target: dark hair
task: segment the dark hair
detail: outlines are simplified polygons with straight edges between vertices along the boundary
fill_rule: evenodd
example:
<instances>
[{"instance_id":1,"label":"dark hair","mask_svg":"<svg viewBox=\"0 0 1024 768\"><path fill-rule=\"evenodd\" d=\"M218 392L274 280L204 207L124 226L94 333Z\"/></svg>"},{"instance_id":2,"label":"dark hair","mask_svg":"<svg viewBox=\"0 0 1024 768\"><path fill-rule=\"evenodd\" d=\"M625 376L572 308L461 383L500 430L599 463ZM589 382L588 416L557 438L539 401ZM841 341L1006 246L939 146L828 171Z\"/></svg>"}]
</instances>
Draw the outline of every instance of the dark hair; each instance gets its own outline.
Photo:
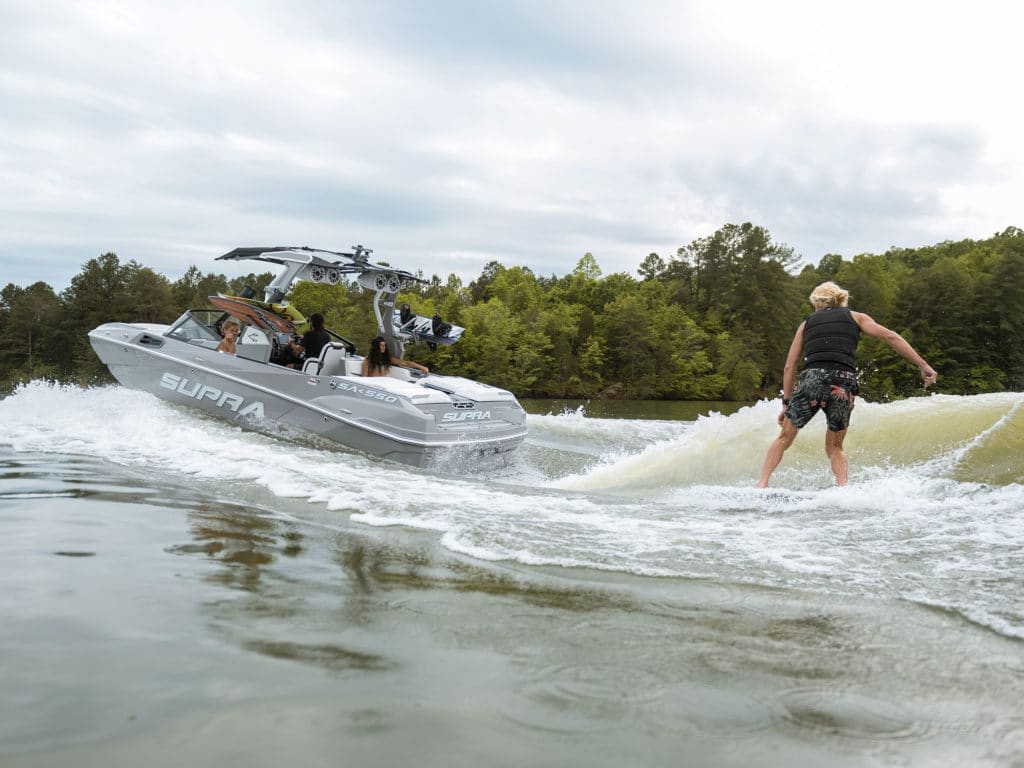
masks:
<instances>
[{"instance_id":1,"label":"dark hair","mask_svg":"<svg viewBox=\"0 0 1024 768\"><path fill-rule=\"evenodd\" d=\"M370 372L380 371L381 372L387 372L391 366L391 356L386 344L386 339L382 336L378 335L371 340L366 358L368 362L368 367ZM379 346L380 342L385 342L385 350L381 352Z\"/></svg>"},{"instance_id":2,"label":"dark hair","mask_svg":"<svg viewBox=\"0 0 1024 768\"><path fill-rule=\"evenodd\" d=\"M322 314L318 313L314 313L309 317L309 321L313 329L318 330L323 329L324 323L324 318Z\"/></svg>"}]
</instances>

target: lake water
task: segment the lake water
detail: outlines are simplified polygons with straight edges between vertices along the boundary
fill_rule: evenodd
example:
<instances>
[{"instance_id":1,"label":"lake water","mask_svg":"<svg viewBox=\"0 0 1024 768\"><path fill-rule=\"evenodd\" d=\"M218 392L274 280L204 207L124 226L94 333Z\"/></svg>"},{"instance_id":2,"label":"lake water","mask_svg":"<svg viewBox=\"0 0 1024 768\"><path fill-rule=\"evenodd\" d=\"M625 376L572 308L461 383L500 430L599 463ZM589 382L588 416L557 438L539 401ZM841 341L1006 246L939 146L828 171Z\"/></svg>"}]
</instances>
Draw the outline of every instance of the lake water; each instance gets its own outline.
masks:
<instances>
[{"instance_id":1,"label":"lake water","mask_svg":"<svg viewBox=\"0 0 1024 768\"><path fill-rule=\"evenodd\" d=\"M86 390L33 383L0 403L0 766L397 766L1023 766L1024 756L1024 395L930 396L888 404L858 403L848 439L851 485L833 488L824 454L821 416L803 431L765 492L752 488L775 428L778 404L583 404L528 401L530 435L515 464L497 476L445 475L414 470L339 449L245 431L121 387Z\"/></svg>"}]
</instances>

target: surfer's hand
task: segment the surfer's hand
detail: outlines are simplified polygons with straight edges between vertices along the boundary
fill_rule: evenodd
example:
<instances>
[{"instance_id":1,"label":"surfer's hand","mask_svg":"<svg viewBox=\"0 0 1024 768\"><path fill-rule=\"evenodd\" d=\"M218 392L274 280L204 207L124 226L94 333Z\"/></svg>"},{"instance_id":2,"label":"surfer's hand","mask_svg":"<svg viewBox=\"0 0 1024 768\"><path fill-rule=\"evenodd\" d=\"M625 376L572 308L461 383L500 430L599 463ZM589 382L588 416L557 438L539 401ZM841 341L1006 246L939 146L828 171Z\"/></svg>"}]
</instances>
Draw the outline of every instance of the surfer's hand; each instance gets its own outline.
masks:
<instances>
[{"instance_id":1,"label":"surfer's hand","mask_svg":"<svg viewBox=\"0 0 1024 768\"><path fill-rule=\"evenodd\" d=\"M937 373L929 365L925 365L920 368L924 382L924 387L927 388L937 380Z\"/></svg>"},{"instance_id":2,"label":"surfer's hand","mask_svg":"<svg viewBox=\"0 0 1024 768\"><path fill-rule=\"evenodd\" d=\"M779 415L777 420L780 427L783 426L786 416L787 407L784 405Z\"/></svg>"}]
</instances>

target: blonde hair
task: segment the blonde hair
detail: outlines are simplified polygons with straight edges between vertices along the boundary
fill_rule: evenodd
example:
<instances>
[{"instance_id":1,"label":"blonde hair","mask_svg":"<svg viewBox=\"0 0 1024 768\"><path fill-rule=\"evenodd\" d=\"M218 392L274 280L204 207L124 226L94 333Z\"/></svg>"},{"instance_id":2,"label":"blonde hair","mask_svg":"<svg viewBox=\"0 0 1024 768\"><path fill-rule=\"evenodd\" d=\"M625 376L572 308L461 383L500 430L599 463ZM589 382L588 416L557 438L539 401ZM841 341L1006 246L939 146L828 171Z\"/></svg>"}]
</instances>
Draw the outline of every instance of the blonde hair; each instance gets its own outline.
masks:
<instances>
[{"instance_id":1,"label":"blonde hair","mask_svg":"<svg viewBox=\"0 0 1024 768\"><path fill-rule=\"evenodd\" d=\"M810 294L809 299L816 309L820 309L836 307L846 307L848 303L849 292L843 289L834 282L828 281L817 286Z\"/></svg>"}]
</instances>

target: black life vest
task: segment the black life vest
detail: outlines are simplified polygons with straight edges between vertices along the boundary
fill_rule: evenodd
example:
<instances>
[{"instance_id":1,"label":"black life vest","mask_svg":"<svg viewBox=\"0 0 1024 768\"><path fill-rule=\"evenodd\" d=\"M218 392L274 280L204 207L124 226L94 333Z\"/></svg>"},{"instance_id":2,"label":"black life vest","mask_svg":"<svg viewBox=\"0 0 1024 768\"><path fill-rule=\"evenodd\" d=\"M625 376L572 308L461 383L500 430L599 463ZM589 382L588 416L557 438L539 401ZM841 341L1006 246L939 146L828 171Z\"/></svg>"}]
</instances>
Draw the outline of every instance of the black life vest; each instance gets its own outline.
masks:
<instances>
[{"instance_id":1,"label":"black life vest","mask_svg":"<svg viewBox=\"0 0 1024 768\"><path fill-rule=\"evenodd\" d=\"M856 362L855 355L860 333L860 329L847 307L836 307L814 312L805 322L803 333L804 368L814 368L843 369L856 372Z\"/></svg>"}]
</instances>

